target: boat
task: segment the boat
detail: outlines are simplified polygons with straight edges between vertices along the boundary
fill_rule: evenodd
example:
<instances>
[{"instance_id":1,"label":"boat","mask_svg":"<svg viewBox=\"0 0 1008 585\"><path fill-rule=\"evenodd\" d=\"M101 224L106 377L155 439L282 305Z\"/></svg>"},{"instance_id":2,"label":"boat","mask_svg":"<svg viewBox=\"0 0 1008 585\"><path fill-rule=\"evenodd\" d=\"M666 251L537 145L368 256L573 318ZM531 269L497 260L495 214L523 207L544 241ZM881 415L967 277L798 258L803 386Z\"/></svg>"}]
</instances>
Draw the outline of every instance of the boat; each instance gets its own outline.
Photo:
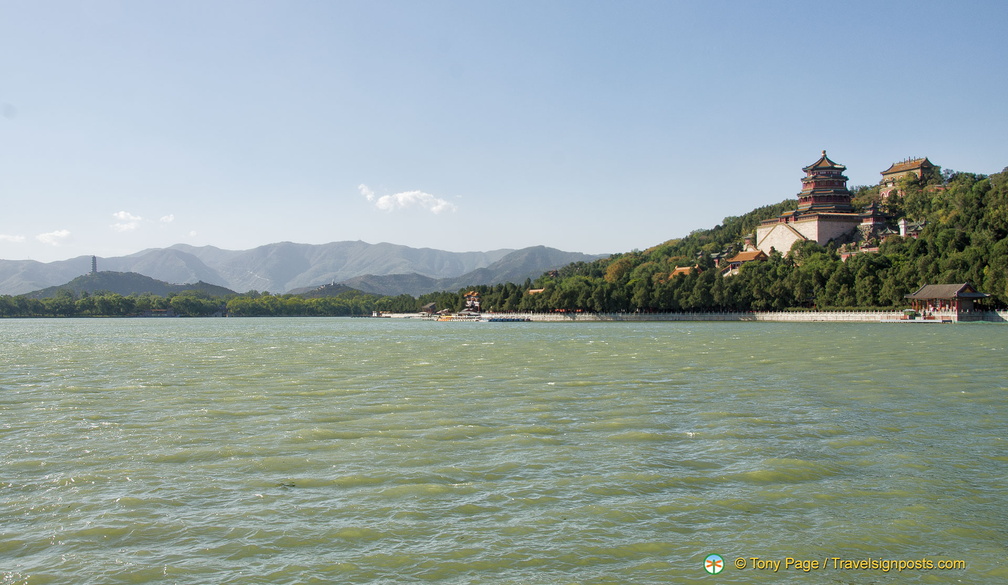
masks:
<instances>
[{"instance_id":1,"label":"boat","mask_svg":"<svg viewBox=\"0 0 1008 585\"><path fill-rule=\"evenodd\" d=\"M484 321L480 314L466 313L457 313L455 314L443 314L438 317L437 321L441 322L448 321L466 321L475 322Z\"/></svg>"}]
</instances>

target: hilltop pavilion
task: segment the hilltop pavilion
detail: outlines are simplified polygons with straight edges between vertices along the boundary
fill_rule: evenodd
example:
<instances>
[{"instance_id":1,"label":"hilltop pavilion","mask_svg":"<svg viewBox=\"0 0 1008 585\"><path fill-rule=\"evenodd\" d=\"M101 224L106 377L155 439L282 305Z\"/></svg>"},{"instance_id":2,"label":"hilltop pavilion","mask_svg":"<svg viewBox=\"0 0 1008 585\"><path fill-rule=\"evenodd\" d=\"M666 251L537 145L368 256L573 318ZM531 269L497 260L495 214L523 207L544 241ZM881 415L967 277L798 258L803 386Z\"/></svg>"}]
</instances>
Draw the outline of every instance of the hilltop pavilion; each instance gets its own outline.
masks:
<instances>
[{"instance_id":1,"label":"hilltop pavilion","mask_svg":"<svg viewBox=\"0 0 1008 585\"><path fill-rule=\"evenodd\" d=\"M894 163L887 169L881 172L882 178L880 182L880 194L883 199L887 199L891 195L902 195L899 189L899 179L908 176L913 176L919 180L925 174L931 172L937 172L940 168L929 161L928 157L908 159L900 162Z\"/></svg>"}]
</instances>

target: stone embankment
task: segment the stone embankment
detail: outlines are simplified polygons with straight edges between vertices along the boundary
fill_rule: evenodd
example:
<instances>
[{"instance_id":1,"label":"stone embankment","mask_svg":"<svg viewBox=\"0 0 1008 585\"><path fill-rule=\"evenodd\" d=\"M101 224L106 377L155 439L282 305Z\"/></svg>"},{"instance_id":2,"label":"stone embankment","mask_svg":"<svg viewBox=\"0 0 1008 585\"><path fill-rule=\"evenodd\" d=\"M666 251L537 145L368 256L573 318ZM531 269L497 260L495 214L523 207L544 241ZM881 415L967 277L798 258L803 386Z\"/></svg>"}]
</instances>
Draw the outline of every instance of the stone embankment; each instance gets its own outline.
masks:
<instances>
[{"instance_id":1,"label":"stone embankment","mask_svg":"<svg viewBox=\"0 0 1008 585\"><path fill-rule=\"evenodd\" d=\"M800 311L758 312L695 312L673 313L601 313L569 312L535 313L483 313L484 319L494 316L541 322L665 322L674 321L773 322L847 322L870 323L916 323L969 321L1008 322L1008 311L980 311L957 316L950 312L937 312L929 314L927 318L906 319L902 311ZM385 317L434 319L414 314L386 314Z\"/></svg>"},{"instance_id":2,"label":"stone embankment","mask_svg":"<svg viewBox=\"0 0 1008 585\"><path fill-rule=\"evenodd\" d=\"M548 321L553 322L576 321L648 322L689 321L714 321L737 322L767 321L778 322L879 322L891 320L898 320L903 316L903 312L885 311L871 312L861 311L855 312L822 311L818 312L694 312L672 313L532 313L524 314L534 321Z\"/></svg>"},{"instance_id":3,"label":"stone embankment","mask_svg":"<svg viewBox=\"0 0 1008 585\"><path fill-rule=\"evenodd\" d=\"M915 320L907 320L902 311L763 311L749 312L639 313L535 313L522 314L534 321L630 321L634 322L655 321L731 321L735 322L748 321L777 322L846 322L875 323L886 322L911 323L973 321L1008 322L1008 311L987 311L964 314L958 316L953 313L931 313L924 319L918 316Z\"/></svg>"}]
</instances>

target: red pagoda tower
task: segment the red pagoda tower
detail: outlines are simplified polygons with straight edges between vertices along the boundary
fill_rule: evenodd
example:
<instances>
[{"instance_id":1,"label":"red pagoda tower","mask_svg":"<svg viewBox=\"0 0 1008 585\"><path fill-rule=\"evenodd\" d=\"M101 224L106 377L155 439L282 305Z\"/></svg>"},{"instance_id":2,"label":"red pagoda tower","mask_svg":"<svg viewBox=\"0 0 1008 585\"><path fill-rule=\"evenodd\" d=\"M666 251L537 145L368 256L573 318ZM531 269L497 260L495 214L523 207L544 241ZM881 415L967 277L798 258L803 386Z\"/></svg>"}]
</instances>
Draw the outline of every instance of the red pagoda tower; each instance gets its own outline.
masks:
<instances>
[{"instance_id":1,"label":"red pagoda tower","mask_svg":"<svg viewBox=\"0 0 1008 585\"><path fill-rule=\"evenodd\" d=\"M848 178L843 174L847 167L828 159L825 149L818 160L802 169L806 176L802 178L802 189L798 195L799 203L796 209L782 214L776 218L764 220L756 230L756 248L768 254L776 250L786 255L796 241L810 240L824 246L828 241L845 239L861 222L861 216L853 211L851 192L846 187Z\"/></svg>"},{"instance_id":2,"label":"red pagoda tower","mask_svg":"<svg viewBox=\"0 0 1008 585\"><path fill-rule=\"evenodd\" d=\"M847 188L846 184L848 179L843 173L847 167L831 161L823 149L821 158L814 163L801 169L806 173L806 177L802 178L802 191L798 194L799 204L797 210L798 214L813 212L840 213L852 213L853 209L851 202L852 194Z\"/></svg>"}]
</instances>

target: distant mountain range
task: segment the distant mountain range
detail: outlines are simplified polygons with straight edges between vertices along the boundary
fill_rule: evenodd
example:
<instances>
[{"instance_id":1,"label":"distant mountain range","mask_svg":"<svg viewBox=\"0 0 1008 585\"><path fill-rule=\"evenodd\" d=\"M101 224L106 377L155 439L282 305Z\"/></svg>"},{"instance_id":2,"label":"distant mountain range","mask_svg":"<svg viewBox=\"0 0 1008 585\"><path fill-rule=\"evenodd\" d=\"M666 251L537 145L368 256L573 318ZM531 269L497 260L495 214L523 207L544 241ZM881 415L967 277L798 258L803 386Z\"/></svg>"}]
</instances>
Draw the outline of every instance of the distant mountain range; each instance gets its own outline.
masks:
<instances>
[{"instance_id":1,"label":"distant mountain range","mask_svg":"<svg viewBox=\"0 0 1008 585\"><path fill-rule=\"evenodd\" d=\"M276 293L311 290L325 284L338 283L366 292L416 295L442 290L454 290L467 285L520 282L577 261L589 261L602 257L563 251L540 246L516 250L505 249L486 252L450 252L426 248L420 249L386 243L372 244L356 241L314 245L283 242L241 251L225 250L211 246L197 247L179 244L166 248L145 250L128 256L98 259L98 270L139 274L168 283L207 283L240 292L253 290ZM47 263L25 260L0 260L0 294L18 295L64 284L91 271L91 256Z\"/></svg>"}]
</instances>

